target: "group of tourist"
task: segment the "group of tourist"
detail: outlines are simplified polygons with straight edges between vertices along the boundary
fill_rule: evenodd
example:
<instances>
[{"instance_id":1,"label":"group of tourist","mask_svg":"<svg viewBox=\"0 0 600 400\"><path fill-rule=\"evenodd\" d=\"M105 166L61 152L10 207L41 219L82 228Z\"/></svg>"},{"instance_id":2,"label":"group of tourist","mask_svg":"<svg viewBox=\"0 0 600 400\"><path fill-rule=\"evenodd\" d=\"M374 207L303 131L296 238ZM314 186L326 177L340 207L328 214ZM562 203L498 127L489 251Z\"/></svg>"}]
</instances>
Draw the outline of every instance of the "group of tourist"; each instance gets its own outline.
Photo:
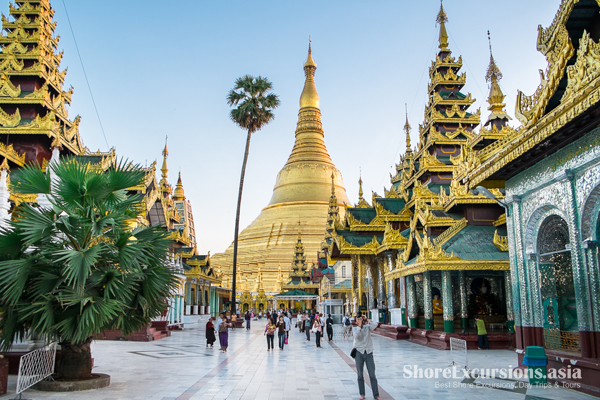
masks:
<instances>
[{"instance_id":1,"label":"group of tourist","mask_svg":"<svg viewBox=\"0 0 600 400\"><path fill-rule=\"evenodd\" d=\"M344 340L348 340L351 335L354 339L353 348L351 356L355 358L360 399L365 400L364 367L366 363L374 398L380 400L373 355L373 347L371 332L378 327L377 322L370 322L367 317L359 314L353 321L350 315L345 315L342 320ZM265 313L267 321L264 332L267 339L267 351L274 351L274 343L275 333L277 333L279 350L283 351L289 340L289 334L291 327L292 313L288 310L273 310ZM296 325L301 333L306 332L306 340L310 342L310 332L314 333L316 338L316 347L321 349L321 338L326 331L328 340L333 340L333 320L330 313L325 320L323 315L313 311L299 314ZM215 325L210 317L206 326L206 346L212 348L216 340L215 331L218 331L222 352L226 354L228 346L228 330L234 326L236 319L227 317L224 313L220 313ZM250 322L254 317L248 310L244 316L246 323L246 329L250 330Z\"/></svg>"}]
</instances>

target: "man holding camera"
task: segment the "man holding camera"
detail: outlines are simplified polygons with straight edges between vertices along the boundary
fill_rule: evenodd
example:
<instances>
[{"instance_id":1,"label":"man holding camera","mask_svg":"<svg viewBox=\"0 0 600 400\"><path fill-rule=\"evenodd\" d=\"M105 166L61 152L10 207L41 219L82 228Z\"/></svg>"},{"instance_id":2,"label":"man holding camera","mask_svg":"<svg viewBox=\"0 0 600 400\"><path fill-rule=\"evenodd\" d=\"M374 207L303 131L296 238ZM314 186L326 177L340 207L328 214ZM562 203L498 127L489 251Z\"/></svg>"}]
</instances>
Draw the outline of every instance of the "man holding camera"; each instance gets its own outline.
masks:
<instances>
[{"instance_id":1,"label":"man holding camera","mask_svg":"<svg viewBox=\"0 0 600 400\"><path fill-rule=\"evenodd\" d=\"M354 343L354 347L356 350L356 355L355 359L357 370L359 391L361 400L365 400L365 387L363 374L364 364L366 363L367 368L370 379L373 395L376 400L381 400L379 396L378 384L375 373L375 367L373 355L373 345L371 335L371 331L378 327L378 323L369 321L366 316L359 316L356 320L357 326L353 328Z\"/></svg>"}]
</instances>

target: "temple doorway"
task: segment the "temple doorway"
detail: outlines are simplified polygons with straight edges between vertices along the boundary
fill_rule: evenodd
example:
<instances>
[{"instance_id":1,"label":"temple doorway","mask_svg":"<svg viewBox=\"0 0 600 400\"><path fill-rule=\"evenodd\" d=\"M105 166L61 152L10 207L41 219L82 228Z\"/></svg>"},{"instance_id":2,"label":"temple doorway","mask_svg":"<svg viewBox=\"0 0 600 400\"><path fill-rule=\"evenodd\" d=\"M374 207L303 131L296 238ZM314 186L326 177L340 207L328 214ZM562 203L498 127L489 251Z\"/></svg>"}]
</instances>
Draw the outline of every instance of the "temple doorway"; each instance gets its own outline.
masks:
<instances>
[{"instance_id":1,"label":"temple doorway","mask_svg":"<svg viewBox=\"0 0 600 400\"><path fill-rule=\"evenodd\" d=\"M557 215L551 215L545 219L540 227L537 238L538 260L538 265L541 282L541 289L542 311L544 315L544 340L546 348L566 351L580 352L580 342L578 329L577 308L577 303L575 295L568 225L564 219Z\"/></svg>"}]
</instances>

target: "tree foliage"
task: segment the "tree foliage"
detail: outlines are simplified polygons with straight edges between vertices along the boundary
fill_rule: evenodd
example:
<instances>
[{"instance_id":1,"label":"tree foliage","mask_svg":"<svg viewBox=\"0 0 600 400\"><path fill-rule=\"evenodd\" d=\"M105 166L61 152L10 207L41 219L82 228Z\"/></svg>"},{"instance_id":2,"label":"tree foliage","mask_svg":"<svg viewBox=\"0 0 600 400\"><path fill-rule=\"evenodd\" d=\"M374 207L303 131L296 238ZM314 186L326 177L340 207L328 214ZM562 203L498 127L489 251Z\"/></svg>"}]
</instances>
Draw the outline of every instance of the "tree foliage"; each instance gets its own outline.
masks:
<instances>
[{"instance_id":1,"label":"tree foliage","mask_svg":"<svg viewBox=\"0 0 600 400\"><path fill-rule=\"evenodd\" d=\"M141 168L122 161L104 172L71 159L50 165L54 178L36 166L27 166L12 175L11 191L18 193L44 193L52 205L50 208L24 203L15 208L12 220L7 228L0 229L0 308L3 313L0 323L0 340L2 349L7 350L14 340L23 338L28 329L44 335L47 339L76 344L88 342L93 336L107 329L119 328L125 335L137 330L166 309L166 300L178 281L165 262L169 244L168 233L164 228L142 226L133 228L136 218L144 213L143 195L131 193L128 189L144 183L144 172Z\"/></svg>"},{"instance_id":2,"label":"tree foliage","mask_svg":"<svg viewBox=\"0 0 600 400\"><path fill-rule=\"evenodd\" d=\"M273 110L279 106L280 102L278 96L273 93L269 93L272 89L272 83L267 79L260 76L256 78L250 75L246 75L237 79L233 89L231 89L227 97L227 104L233 107L238 107L231 110L230 115L231 120L243 129L247 130L251 134L256 132L275 118Z\"/></svg>"}]
</instances>

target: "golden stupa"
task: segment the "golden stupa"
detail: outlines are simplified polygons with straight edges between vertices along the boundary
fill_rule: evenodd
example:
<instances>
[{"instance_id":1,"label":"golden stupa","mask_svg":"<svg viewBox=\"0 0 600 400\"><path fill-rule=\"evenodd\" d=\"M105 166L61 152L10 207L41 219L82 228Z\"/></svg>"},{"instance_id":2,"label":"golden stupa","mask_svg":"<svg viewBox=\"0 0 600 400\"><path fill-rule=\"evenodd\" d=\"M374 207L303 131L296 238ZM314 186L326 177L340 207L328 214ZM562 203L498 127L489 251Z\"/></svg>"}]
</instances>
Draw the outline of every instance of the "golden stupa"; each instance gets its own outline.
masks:
<instances>
[{"instance_id":1,"label":"golden stupa","mask_svg":"<svg viewBox=\"0 0 600 400\"><path fill-rule=\"evenodd\" d=\"M325 234L329 201L332 189L332 179L339 205L349 204L341 174L334 165L325 145L319 105L319 98L315 85L314 76L316 69L309 44L308 58L304 66L306 80L300 99L300 108L294 146L287 162L278 174L270 203L250 225L240 233L238 248L238 265L241 278L254 283L260 269L265 292L280 292L282 283L288 282L298 234L298 223L300 219L303 241L308 263L315 262ZM210 259L213 267L221 267L224 275L224 281L231 285L232 273L233 243L224 253L216 254ZM257 292L259 287L247 287L248 291Z\"/></svg>"}]
</instances>

